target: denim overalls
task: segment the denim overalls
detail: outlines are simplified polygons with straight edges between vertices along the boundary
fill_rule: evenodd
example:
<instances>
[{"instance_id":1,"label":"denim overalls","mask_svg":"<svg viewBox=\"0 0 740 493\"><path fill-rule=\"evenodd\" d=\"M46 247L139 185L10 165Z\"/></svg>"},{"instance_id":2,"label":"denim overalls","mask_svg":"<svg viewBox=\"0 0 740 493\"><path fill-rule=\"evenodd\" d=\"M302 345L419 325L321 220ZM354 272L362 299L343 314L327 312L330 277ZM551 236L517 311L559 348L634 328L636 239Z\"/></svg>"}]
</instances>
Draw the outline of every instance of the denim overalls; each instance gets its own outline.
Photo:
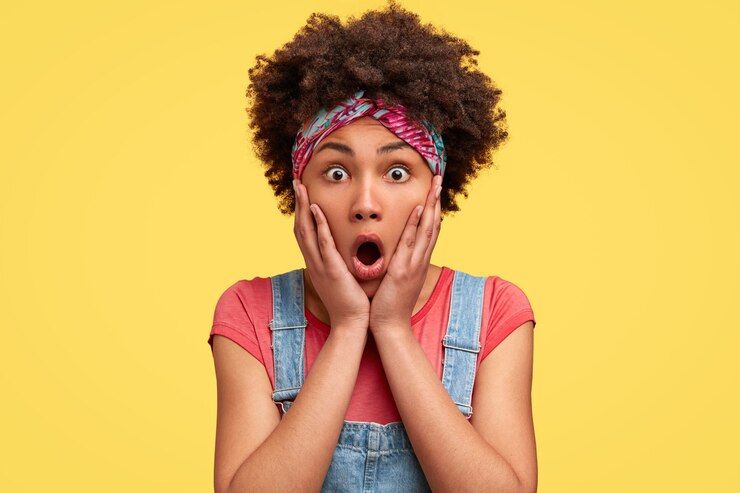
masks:
<instances>
[{"instance_id":1,"label":"denim overalls","mask_svg":"<svg viewBox=\"0 0 740 493\"><path fill-rule=\"evenodd\" d=\"M401 421L381 425L373 422L358 422L345 420L321 492L384 492L399 491L406 492L431 491ZM476 362L480 347L479 341L481 325L485 277L478 277L454 270L448 326L442 342L444 349L442 382L458 408L468 420L472 414L471 401L476 369ZM271 277L273 300L273 318L270 322L274 362L274 382L273 401L281 407L283 414L288 411L304 382L305 330L307 323L304 311L304 289L302 268Z\"/></svg>"}]
</instances>

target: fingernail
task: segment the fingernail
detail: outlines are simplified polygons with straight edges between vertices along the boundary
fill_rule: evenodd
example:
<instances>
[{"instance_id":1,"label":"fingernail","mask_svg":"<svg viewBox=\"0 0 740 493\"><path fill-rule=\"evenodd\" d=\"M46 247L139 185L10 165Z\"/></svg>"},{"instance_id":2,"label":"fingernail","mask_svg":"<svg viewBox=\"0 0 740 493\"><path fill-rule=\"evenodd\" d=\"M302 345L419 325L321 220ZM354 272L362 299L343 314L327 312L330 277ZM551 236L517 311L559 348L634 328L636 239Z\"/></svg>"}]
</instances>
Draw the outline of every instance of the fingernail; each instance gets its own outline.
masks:
<instances>
[{"instance_id":1,"label":"fingernail","mask_svg":"<svg viewBox=\"0 0 740 493\"><path fill-rule=\"evenodd\" d=\"M296 180L294 179L292 181L292 185L295 193L296 192L297 192Z\"/></svg>"},{"instance_id":2,"label":"fingernail","mask_svg":"<svg viewBox=\"0 0 740 493\"><path fill-rule=\"evenodd\" d=\"M421 216L423 208L421 207L417 207L417 218Z\"/></svg>"},{"instance_id":3,"label":"fingernail","mask_svg":"<svg viewBox=\"0 0 740 493\"><path fill-rule=\"evenodd\" d=\"M435 197L438 198L439 198L441 191L442 188L443 187L439 186L436 191L435 193Z\"/></svg>"}]
</instances>

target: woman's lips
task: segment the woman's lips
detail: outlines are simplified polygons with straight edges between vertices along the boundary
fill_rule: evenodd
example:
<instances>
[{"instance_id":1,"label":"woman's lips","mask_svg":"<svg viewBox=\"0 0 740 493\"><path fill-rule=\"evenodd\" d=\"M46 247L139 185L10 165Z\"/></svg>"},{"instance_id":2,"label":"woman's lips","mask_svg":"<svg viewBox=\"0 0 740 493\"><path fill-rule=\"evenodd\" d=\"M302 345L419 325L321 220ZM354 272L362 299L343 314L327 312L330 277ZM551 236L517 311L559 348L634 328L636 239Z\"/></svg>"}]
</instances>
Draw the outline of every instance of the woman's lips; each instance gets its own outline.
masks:
<instances>
[{"instance_id":1,"label":"woman's lips","mask_svg":"<svg viewBox=\"0 0 740 493\"><path fill-rule=\"evenodd\" d=\"M355 273L358 278L365 281L374 279L380 276L383 270L384 264L384 259L381 255L372 265L366 265L359 260L355 254L352 258Z\"/></svg>"},{"instance_id":2,"label":"woman's lips","mask_svg":"<svg viewBox=\"0 0 740 493\"><path fill-rule=\"evenodd\" d=\"M382 273L384 266L384 248L383 243L379 236L375 233L364 233L357 236L352 246L352 253L353 251L352 261L356 277L362 280L371 280L379 277ZM359 248L363 243L370 241L377 245L380 255L372 265L367 265L360 261L356 254Z\"/></svg>"}]
</instances>

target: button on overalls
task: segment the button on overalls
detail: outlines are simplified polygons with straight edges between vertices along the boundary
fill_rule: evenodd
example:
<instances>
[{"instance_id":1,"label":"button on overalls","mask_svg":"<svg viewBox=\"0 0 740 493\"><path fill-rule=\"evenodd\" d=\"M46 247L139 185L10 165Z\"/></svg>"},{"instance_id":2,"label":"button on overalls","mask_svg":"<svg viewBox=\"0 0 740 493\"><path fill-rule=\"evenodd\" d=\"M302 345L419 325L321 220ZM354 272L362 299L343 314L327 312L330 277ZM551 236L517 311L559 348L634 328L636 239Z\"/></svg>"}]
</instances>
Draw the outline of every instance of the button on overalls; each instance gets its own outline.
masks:
<instances>
[{"instance_id":1,"label":"button on overalls","mask_svg":"<svg viewBox=\"0 0 740 493\"><path fill-rule=\"evenodd\" d=\"M322 492L414 492L431 491L402 422L394 422L383 425L372 422L345 421L341 430L337 446L322 486ZM479 341L481 325L485 277L474 276L455 270L453 279L448 326L442 342L444 349L442 382L456 405L468 420L472 414L471 401L476 369L476 362L480 347ZM304 311L304 289L302 268L271 277L273 300L273 318L270 322L274 362L274 382L273 401L280 406L283 414L288 411L304 382L305 330L307 323Z\"/></svg>"}]
</instances>

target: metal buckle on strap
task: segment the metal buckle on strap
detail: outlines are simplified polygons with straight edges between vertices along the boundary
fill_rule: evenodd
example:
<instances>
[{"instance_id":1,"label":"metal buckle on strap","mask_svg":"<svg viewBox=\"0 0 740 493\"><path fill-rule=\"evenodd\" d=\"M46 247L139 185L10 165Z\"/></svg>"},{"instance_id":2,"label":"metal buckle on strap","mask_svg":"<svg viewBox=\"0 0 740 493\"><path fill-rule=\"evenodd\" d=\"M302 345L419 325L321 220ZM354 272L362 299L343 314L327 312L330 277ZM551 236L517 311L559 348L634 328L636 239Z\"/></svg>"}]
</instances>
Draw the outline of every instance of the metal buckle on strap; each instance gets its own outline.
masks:
<instances>
[{"instance_id":1,"label":"metal buckle on strap","mask_svg":"<svg viewBox=\"0 0 740 493\"><path fill-rule=\"evenodd\" d=\"M451 341L448 344L448 336L445 336L441 341L444 346L469 352L474 353L479 353L481 348L480 342L477 341L476 348L464 347L460 346L461 343L456 340Z\"/></svg>"},{"instance_id":2,"label":"metal buckle on strap","mask_svg":"<svg viewBox=\"0 0 740 493\"><path fill-rule=\"evenodd\" d=\"M288 326L276 327L273 325L274 319L268 323L268 326L273 330L279 330L297 328L305 328L307 325L307 320L304 320L304 322L302 325Z\"/></svg>"}]
</instances>

